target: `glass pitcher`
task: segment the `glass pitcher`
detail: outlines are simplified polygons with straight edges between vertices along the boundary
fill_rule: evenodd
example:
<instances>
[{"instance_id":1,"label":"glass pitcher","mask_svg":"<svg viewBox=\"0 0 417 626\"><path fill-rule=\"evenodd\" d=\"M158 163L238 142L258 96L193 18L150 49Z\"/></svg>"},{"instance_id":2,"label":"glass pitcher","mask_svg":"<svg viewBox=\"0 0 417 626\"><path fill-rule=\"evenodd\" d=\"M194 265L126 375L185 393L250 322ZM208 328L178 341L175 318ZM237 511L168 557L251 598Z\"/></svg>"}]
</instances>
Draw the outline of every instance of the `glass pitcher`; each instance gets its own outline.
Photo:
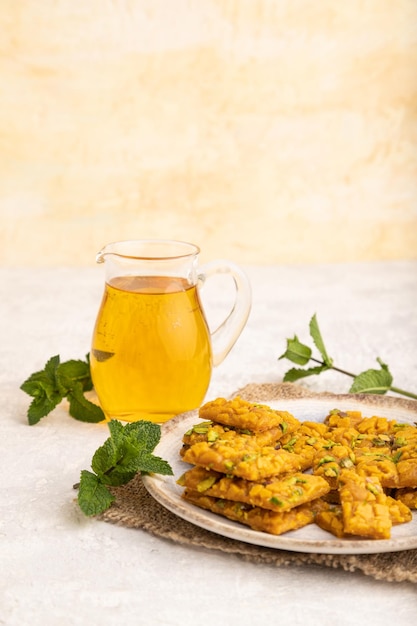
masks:
<instances>
[{"instance_id":1,"label":"glass pitcher","mask_svg":"<svg viewBox=\"0 0 417 626\"><path fill-rule=\"evenodd\" d=\"M251 307L251 291L249 281L242 269L230 261L213 261L199 267L198 263L199 247L191 243L169 240L132 240L112 243L104 247L96 257L97 263L105 263L105 289L94 329L90 357L92 378L99 401L107 419L127 421L146 420L163 423L175 415L200 407L208 388L213 367L221 363L232 348L245 326ZM235 291L234 306L227 317L214 332L210 332L200 300L199 289L211 275L220 273L232 275Z\"/></svg>"}]
</instances>

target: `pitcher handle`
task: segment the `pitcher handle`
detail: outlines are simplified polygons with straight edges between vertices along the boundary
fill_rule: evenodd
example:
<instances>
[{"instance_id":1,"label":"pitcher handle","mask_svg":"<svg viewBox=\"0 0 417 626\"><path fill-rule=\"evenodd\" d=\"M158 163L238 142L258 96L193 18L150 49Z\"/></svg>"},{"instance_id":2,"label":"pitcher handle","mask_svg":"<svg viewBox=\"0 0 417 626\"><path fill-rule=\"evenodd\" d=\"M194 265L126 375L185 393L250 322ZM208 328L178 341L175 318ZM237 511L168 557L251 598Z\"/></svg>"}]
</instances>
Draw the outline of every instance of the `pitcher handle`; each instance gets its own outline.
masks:
<instances>
[{"instance_id":1,"label":"pitcher handle","mask_svg":"<svg viewBox=\"0 0 417 626\"><path fill-rule=\"evenodd\" d=\"M233 347L245 326L250 313L252 297L251 294L251 286L248 278L244 271L237 265L230 261L222 260L214 260L199 267L198 281L202 286L210 276L217 274L229 274L233 279L236 290L234 303L230 312L224 321L211 333L211 337L213 356L213 366L217 366L222 362Z\"/></svg>"}]
</instances>

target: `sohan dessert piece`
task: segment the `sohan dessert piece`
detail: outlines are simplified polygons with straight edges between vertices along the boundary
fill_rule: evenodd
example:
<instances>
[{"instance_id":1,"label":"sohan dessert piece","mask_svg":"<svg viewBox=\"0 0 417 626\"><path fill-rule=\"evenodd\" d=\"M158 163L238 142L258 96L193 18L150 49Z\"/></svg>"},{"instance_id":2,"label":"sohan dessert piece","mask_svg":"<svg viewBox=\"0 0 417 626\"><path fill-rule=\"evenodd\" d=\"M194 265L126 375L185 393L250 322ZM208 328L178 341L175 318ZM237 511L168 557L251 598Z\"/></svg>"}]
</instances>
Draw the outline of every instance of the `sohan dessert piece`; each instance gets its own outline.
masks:
<instances>
[{"instance_id":1,"label":"sohan dessert piece","mask_svg":"<svg viewBox=\"0 0 417 626\"><path fill-rule=\"evenodd\" d=\"M405 487L416 488L417 486L417 454L414 453L413 455L407 458L400 458L396 465L397 466L398 480L397 486L400 488L407 488Z\"/></svg>"},{"instance_id":2,"label":"sohan dessert piece","mask_svg":"<svg viewBox=\"0 0 417 626\"><path fill-rule=\"evenodd\" d=\"M311 467L317 451L327 447L328 443L324 436L327 431L327 427L323 423L309 422L303 422L298 429L291 433L284 435L279 441L279 446L283 449L299 455L302 459L302 471Z\"/></svg>"},{"instance_id":3,"label":"sohan dessert piece","mask_svg":"<svg viewBox=\"0 0 417 626\"><path fill-rule=\"evenodd\" d=\"M342 470L340 476L340 484L339 488L341 505L343 513L344 529L346 533L356 535L368 537L374 539L390 539L392 522L386 496L379 480L372 476L360 476L353 470Z\"/></svg>"},{"instance_id":4,"label":"sohan dessert piece","mask_svg":"<svg viewBox=\"0 0 417 626\"><path fill-rule=\"evenodd\" d=\"M395 450L413 444L417 444L417 426L406 423L395 423L392 428L390 433L392 438L392 449Z\"/></svg>"},{"instance_id":5,"label":"sohan dessert piece","mask_svg":"<svg viewBox=\"0 0 417 626\"><path fill-rule=\"evenodd\" d=\"M269 533L275 535L280 535L291 530L295 530L303 527L313 522L316 512L309 504L301 505L286 512L276 512L252 506L248 504L222 499L215 498L186 489L183 494L185 500L199 507L213 512L234 521L239 522L248 526L254 530Z\"/></svg>"},{"instance_id":6,"label":"sohan dessert piece","mask_svg":"<svg viewBox=\"0 0 417 626\"><path fill-rule=\"evenodd\" d=\"M327 480L332 490L337 489L339 484L340 473L343 468L353 468L355 463L355 456L350 447L338 444L335 444L327 448L322 448L321 450L317 451L312 464L313 474L320 476Z\"/></svg>"},{"instance_id":7,"label":"sohan dessert piece","mask_svg":"<svg viewBox=\"0 0 417 626\"><path fill-rule=\"evenodd\" d=\"M394 488L398 486L398 472L397 465L390 452L385 453L377 451L373 448L362 448L355 449L356 471L359 475L366 476L373 476L379 479L383 488Z\"/></svg>"},{"instance_id":8,"label":"sohan dessert piece","mask_svg":"<svg viewBox=\"0 0 417 626\"><path fill-rule=\"evenodd\" d=\"M329 413L324 419L324 423L331 429L340 427L343 428L355 428L355 425L363 419L363 414L359 411L342 411L338 409L332 409Z\"/></svg>"},{"instance_id":9,"label":"sohan dessert piece","mask_svg":"<svg viewBox=\"0 0 417 626\"><path fill-rule=\"evenodd\" d=\"M202 420L211 421L225 425L254 432L261 432L273 428L280 427L284 433L288 428L296 427L300 423L293 415L286 411L281 411L275 410L266 405L246 401L239 397L229 400L221 398L208 402L199 408L199 416Z\"/></svg>"},{"instance_id":10,"label":"sohan dessert piece","mask_svg":"<svg viewBox=\"0 0 417 626\"><path fill-rule=\"evenodd\" d=\"M417 426L408 424L396 423L392 429L392 459L396 464L398 476L398 488L417 488Z\"/></svg>"},{"instance_id":11,"label":"sohan dessert piece","mask_svg":"<svg viewBox=\"0 0 417 626\"><path fill-rule=\"evenodd\" d=\"M315 523L324 530L329 532L339 538L343 538L347 536L344 528L343 513L341 505L330 505L326 510L319 511L315 517Z\"/></svg>"},{"instance_id":12,"label":"sohan dessert piece","mask_svg":"<svg viewBox=\"0 0 417 626\"><path fill-rule=\"evenodd\" d=\"M279 512L287 511L307 502L310 502L327 494L330 488L327 482L323 478L309 474L295 473L279 478L273 478L259 482L248 481L240 478L226 476L212 470L207 470L201 467L194 467L183 474L177 482L188 489L208 496L240 502Z\"/></svg>"},{"instance_id":13,"label":"sohan dessert piece","mask_svg":"<svg viewBox=\"0 0 417 626\"><path fill-rule=\"evenodd\" d=\"M412 512L410 508L404 503L399 500L397 500L391 496L387 495L386 498L386 505L388 506L389 510L390 517L393 525L401 524L406 523L412 520Z\"/></svg>"},{"instance_id":14,"label":"sohan dessert piece","mask_svg":"<svg viewBox=\"0 0 417 626\"><path fill-rule=\"evenodd\" d=\"M195 444L186 449L182 457L185 462L223 473L254 481L258 481L271 476L299 471L301 467L301 458L297 455L288 451L267 446L259 448L245 440L240 439L235 445L219 440L212 443L204 441Z\"/></svg>"},{"instance_id":15,"label":"sohan dessert piece","mask_svg":"<svg viewBox=\"0 0 417 626\"><path fill-rule=\"evenodd\" d=\"M283 429L279 426L275 427L259 433L230 427L215 423L211 421L205 421L193 425L183 436L182 440L185 447L188 447L202 441L206 441L212 443L218 439L229 442L233 445L241 437L251 443L259 447L270 446L274 446L283 435Z\"/></svg>"},{"instance_id":16,"label":"sohan dessert piece","mask_svg":"<svg viewBox=\"0 0 417 626\"><path fill-rule=\"evenodd\" d=\"M393 458L396 463L396 465L398 476L398 488L417 488L417 441L413 440L410 443L407 439L407 443L403 446L397 447L393 453Z\"/></svg>"},{"instance_id":17,"label":"sohan dessert piece","mask_svg":"<svg viewBox=\"0 0 417 626\"><path fill-rule=\"evenodd\" d=\"M357 440L360 434L355 428L351 427L345 427L339 426L339 427L328 429L324 436L330 447L336 444L343 445L354 449L356 445Z\"/></svg>"},{"instance_id":18,"label":"sohan dessert piece","mask_svg":"<svg viewBox=\"0 0 417 626\"><path fill-rule=\"evenodd\" d=\"M321 528L331 533L339 538L353 538L353 535L348 533L345 526L343 510L341 505L330 505L329 508L318 512L315 518L315 523ZM412 517L411 511L404 503L397 501L388 495L385 503L387 507L390 520L392 525L402 524L411 521Z\"/></svg>"},{"instance_id":19,"label":"sohan dessert piece","mask_svg":"<svg viewBox=\"0 0 417 626\"><path fill-rule=\"evenodd\" d=\"M385 434L389 432L393 428L396 423L395 420L388 420L387 418L378 416L374 416L370 417L364 417L360 422L355 425L355 428L362 434Z\"/></svg>"}]
</instances>

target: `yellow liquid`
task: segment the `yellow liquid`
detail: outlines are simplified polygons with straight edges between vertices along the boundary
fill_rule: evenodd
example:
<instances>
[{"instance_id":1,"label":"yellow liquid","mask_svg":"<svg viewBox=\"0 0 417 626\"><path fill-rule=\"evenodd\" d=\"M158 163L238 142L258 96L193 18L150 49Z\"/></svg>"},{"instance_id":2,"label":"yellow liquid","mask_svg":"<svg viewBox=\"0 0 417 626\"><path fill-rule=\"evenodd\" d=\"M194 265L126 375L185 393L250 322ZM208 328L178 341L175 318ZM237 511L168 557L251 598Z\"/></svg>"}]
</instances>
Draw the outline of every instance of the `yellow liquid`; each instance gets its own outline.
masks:
<instances>
[{"instance_id":1,"label":"yellow liquid","mask_svg":"<svg viewBox=\"0 0 417 626\"><path fill-rule=\"evenodd\" d=\"M202 402L210 382L212 367L212 356L210 336L195 285L190 287L184 279L173 277L151 277L129 276L114 278L106 285L93 336L91 355L91 373L95 389L106 418L133 421L144 419L156 422L163 422L178 414L198 407Z\"/></svg>"}]
</instances>

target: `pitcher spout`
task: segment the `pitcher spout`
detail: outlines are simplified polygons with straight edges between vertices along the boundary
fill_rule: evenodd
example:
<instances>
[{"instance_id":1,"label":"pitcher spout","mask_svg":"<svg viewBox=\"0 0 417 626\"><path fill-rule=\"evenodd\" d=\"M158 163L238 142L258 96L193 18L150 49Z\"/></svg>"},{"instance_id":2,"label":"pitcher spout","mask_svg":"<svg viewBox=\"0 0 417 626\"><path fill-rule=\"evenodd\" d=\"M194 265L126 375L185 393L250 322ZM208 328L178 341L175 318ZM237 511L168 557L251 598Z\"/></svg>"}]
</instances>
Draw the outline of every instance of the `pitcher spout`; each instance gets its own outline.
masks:
<instances>
[{"instance_id":1,"label":"pitcher spout","mask_svg":"<svg viewBox=\"0 0 417 626\"><path fill-rule=\"evenodd\" d=\"M96 263L101 264L105 262L106 261L106 257L110 255L117 255L119 254L118 247L118 242L114 243L113 242L105 245L96 255Z\"/></svg>"},{"instance_id":2,"label":"pitcher spout","mask_svg":"<svg viewBox=\"0 0 417 626\"><path fill-rule=\"evenodd\" d=\"M105 253L106 255L105 248L101 249L96 255L95 259L98 264L104 263L105 259Z\"/></svg>"}]
</instances>

